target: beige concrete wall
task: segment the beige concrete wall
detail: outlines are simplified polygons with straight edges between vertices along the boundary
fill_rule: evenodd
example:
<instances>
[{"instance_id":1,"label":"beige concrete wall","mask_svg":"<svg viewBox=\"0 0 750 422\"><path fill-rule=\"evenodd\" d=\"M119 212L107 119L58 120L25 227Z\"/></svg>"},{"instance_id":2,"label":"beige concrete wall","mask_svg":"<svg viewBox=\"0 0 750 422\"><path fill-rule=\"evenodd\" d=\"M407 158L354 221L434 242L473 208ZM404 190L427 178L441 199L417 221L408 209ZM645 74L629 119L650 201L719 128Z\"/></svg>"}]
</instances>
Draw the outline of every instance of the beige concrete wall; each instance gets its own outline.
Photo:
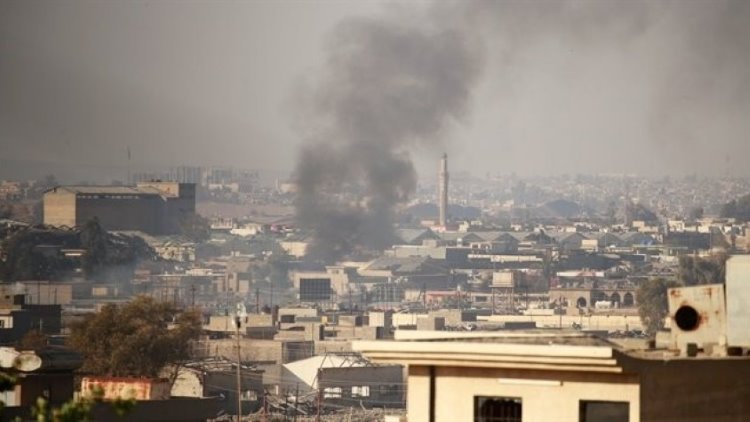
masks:
<instances>
[{"instance_id":1,"label":"beige concrete wall","mask_svg":"<svg viewBox=\"0 0 750 422\"><path fill-rule=\"evenodd\" d=\"M435 422L473 421L474 396L516 397L522 400L523 421L579 422L579 400L626 401L630 403L630 422L638 422L640 413L640 389L636 377L618 374L575 373L547 371L530 371L503 369L435 367ZM409 422L427 422L429 418L429 404L430 380L428 367L410 367L409 372L408 397L407 402Z\"/></svg>"},{"instance_id":2,"label":"beige concrete wall","mask_svg":"<svg viewBox=\"0 0 750 422\"><path fill-rule=\"evenodd\" d=\"M76 194L62 190L56 191L50 191L45 193L43 199L43 221L45 225L60 226L67 226L72 227L76 225Z\"/></svg>"},{"instance_id":3,"label":"beige concrete wall","mask_svg":"<svg viewBox=\"0 0 750 422\"><path fill-rule=\"evenodd\" d=\"M525 321L535 321L538 327L556 328L560 326L563 328L571 328L573 323L582 325L582 328L588 330L606 330L610 331L623 330L643 329L642 323L639 316L607 315L575 316L563 315L561 319L560 316L533 316L511 315L495 315L488 317L479 317L478 319L493 323Z\"/></svg>"},{"instance_id":4,"label":"beige concrete wall","mask_svg":"<svg viewBox=\"0 0 750 422\"><path fill-rule=\"evenodd\" d=\"M286 315L293 315L296 317L314 317L319 315L319 311L314 308L280 308L278 314L280 318Z\"/></svg>"},{"instance_id":5,"label":"beige concrete wall","mask_svg":"<svg viewBox=\"0 0 750 422\"><path fill-rule=\"evenodd\" d=\"M309 244L310 243L304 242L285 241L287 242L280 242L280 245L285 252L294 257L299 258L303 257L306 255Z\"/></svg>"},{"instance_id":6,"label":"beige concrete wall","mask_svg":"<svg viewBox=\"0 0 750 422\"><path fill-rule=\"evenodd\" d=\"M203 329L210 331L216 331L232 333L236 331L234 324L234 316L215 315L211 315L208 324L204 324ZM265 314L248 314L242 321L242 330L248 327L268 327L273 325L271 315Z\"/></svg>"},{"instance_id":7,"label":"beige concrete wall","mask_svg":"<svg viewBox=\"0 0 750 422\"><path fill-rule=\"evenodd\" d=\"M78 225L82 225L92 218L97 217L102 227L108 230L139 230L153 234L159 232L159 211L163 206L160 197L153 197L129 199L112 199L106 198L86 199L78 198L76 205L76 221Z\"/></svg>"},{"instance_id":8,"label":"beige concrete wall","mask_svg":"<svg viewBox=\"0 0 750 422\"><path fill-rule=\"evenodd\" d=\"M315 347L312 341L287 341L244 339L240 340L240 354L243 362L271 362L282 364L306 358L313 355ZM235 339L205 340L194 347L197 357L204 357L219 356L233 361L237 360L237 341Z\"/></svg>"},{"instance_id":9,"label":"beige concrete wall","mask_svg":"<svg viewBox=\"0 0 750 422\"><path fill-rule=\"evenodd\" d=\"M284 329L284 327L276 333L275 339L292 340L298 340L302 341L306 340L313 341L322 340L321 336L326 325L322 323L313 322L309 323L301 323L290 325L291 327L298 328L302 327L302 330L292 330Z\"/></svg>"}]
</instances>

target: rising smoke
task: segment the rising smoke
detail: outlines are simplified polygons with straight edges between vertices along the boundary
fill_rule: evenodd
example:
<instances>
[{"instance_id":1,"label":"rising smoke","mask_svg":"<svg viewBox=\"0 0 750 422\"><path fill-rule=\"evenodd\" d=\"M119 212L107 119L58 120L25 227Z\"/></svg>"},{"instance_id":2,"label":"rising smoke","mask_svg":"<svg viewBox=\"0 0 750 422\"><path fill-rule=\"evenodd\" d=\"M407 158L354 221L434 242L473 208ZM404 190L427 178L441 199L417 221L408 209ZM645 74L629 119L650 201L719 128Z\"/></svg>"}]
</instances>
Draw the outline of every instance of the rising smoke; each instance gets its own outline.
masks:
<instances>
[{"instance_id":1,"label":"rising smoke","mask_svg":"<svg viewBox=\"0 0 750 422\"><path fill-rule=\"evenodd\" d=\"M418 24L385 19L352 19L339 25L331 38L326 74L303 102L316 130L301 152L295 175L299 190L296 205L300 225L315 232L311 254L314 259L332 260L359 249L380 249L394 243L392 226L394 207L409 198L416 188L416 173L410 158L411 148L418 146L440 146L445 130L466 113L471 91L481 67L481 54L464 32L426 20Z\"/></svg>"},{"instance_id":2,"label":"rising smoke","mask_svg":"<svg viewBox=\"0 0 750 422\"><path fill-rule=\"evenodd\" d=\"M504 167L525 172L594 171L642 171L647 173L715 171L738 166L730 159L746 155L750 102L750 1L720 0L707 2L661 1L506 1L438 2L421 16L401 19L388 15L380 20L352 19L340 25L331 40L325 77L312 87L305 103L309 140L301 153L296 172L301 192L296 207L301 223L315 232L315 254L333 259L360 246L379 248L391 243L393 210L415 190L415 173L410 154L422 147L431 148L437 157L447 128L464 117L476 86L476 102L488 106L474 109L480 130L467 154L501 171Z\"/></svg>"}]
</instances>

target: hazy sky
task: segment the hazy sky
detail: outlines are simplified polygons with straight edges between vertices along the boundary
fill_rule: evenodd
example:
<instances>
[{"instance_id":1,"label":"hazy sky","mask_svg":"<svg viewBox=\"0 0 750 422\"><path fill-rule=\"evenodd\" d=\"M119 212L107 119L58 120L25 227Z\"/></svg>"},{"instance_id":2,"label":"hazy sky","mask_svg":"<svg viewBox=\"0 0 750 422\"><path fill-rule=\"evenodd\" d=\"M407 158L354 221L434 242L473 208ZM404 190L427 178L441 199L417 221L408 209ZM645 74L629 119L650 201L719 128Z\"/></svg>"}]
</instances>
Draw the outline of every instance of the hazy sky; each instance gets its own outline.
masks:
<instances>
[{"instance_id":1,"label":"hazy sky","mask_svg":"<svg viewBox=\"0 0 750 422\"><path fill-rule=\"evenodd\" d=\"M418 143L408 151L422 173L435 170L440 153L449 152L452 171L531 174L606 173L749 175L750 139L750 2L734 1L613 2L602 0L567 2L422 2L396 5L382 2L344 1L17 1L1 0L0 5L0 161L33 159L67 164L125 167L127 145L131 147L133 167L190 164L220 165L293 170L300 146L308 141L313 123L299 112L300 92L332 83L320 84L332 59L340 56L331 34L355 19L423 23L463 31L481 53L481 68L469 87L469 100L460 118L447 122L435 144Z\"/></svg>"}]
</instances>

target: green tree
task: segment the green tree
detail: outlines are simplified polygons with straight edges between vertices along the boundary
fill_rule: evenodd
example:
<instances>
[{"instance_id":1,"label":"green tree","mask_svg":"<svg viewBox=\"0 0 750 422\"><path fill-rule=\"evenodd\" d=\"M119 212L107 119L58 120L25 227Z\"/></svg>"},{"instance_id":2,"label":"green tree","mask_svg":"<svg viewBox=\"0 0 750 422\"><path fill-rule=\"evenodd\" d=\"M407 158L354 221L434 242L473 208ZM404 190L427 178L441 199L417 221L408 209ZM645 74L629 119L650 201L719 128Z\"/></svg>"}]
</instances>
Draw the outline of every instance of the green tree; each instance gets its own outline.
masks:
<instances>
[{"instance_id":1,"label":"green tree","mask_svg":"<svg viewBox=\"0 0 750 422\"><path fill-rule=\"evenodd\" d=\"M84 356L82 371L98 375L111 376L139 376L156 377L165 365L178 363L189 358L190 342L198 337L201 331L200 315L195 310L181 311L170 304L157 301L150 297L140 296L130 302L120 306L109 304L104 306L100 312L88 316L82 321L72 326L69 345Z\"/></svg>"},{"instance_id":2,"label":"green tree","mask_svg":"<svg viewBox=\"0 0 750 422\"><path fill-rule=\"evenodd\" d=\"M673 287L677 287L681 284L673 280L668 280L660 278L656 278L647 281L640 286L637 291L637 298L639 314L643 325L647 334L654 336L657 332L663 328L664 320L668 313L667 290Z\"/></svg>"}]
</instances>

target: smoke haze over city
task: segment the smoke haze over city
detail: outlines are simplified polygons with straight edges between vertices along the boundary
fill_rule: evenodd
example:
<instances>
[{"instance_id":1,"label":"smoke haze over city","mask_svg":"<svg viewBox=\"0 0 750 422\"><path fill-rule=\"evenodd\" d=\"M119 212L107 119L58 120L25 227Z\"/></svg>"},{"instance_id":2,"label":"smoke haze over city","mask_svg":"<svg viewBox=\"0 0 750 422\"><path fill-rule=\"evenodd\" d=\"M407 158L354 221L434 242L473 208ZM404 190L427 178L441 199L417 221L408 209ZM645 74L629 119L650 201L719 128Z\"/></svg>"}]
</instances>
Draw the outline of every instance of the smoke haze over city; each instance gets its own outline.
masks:
<instances>
[{"instance_id":1,"label":"smoke haze over city","mask_svg":"<svg viewBox=\"0 0 750 422\"><path fill-rule=\"evenodd\" d=\"M131 167L191 164L228 165L291 171L311 137L310 116L300 112L300 91L330 76L330 60L343 54L335 40L362 20L385 30L405 28L417 35L425 25L468 41L474 56L481 57L465 80L461 114L444 121L435 142L406 142L419 174L434 177L434 164L445 149L456 171L523 174L602 173L748 175L741 158L750 154L750 52L750 4L741 1L557 2L438 2L401 5L377 2L85 2L4 1L0 7L0 162L1 171L48 172L56 167L77 166L96 176L125 179L128 146L132 152ZM475 65L459 56L434 65L449 68ZM402 121L419 121L421 108L406 105ZM425 46L439 51L452 39L426 39ZM362 95L386 95L364 78ZM371 74L386 79L389 69L372 62ZM407 45L391 54L414 54Z\"/></svg>"}]
</instances>

